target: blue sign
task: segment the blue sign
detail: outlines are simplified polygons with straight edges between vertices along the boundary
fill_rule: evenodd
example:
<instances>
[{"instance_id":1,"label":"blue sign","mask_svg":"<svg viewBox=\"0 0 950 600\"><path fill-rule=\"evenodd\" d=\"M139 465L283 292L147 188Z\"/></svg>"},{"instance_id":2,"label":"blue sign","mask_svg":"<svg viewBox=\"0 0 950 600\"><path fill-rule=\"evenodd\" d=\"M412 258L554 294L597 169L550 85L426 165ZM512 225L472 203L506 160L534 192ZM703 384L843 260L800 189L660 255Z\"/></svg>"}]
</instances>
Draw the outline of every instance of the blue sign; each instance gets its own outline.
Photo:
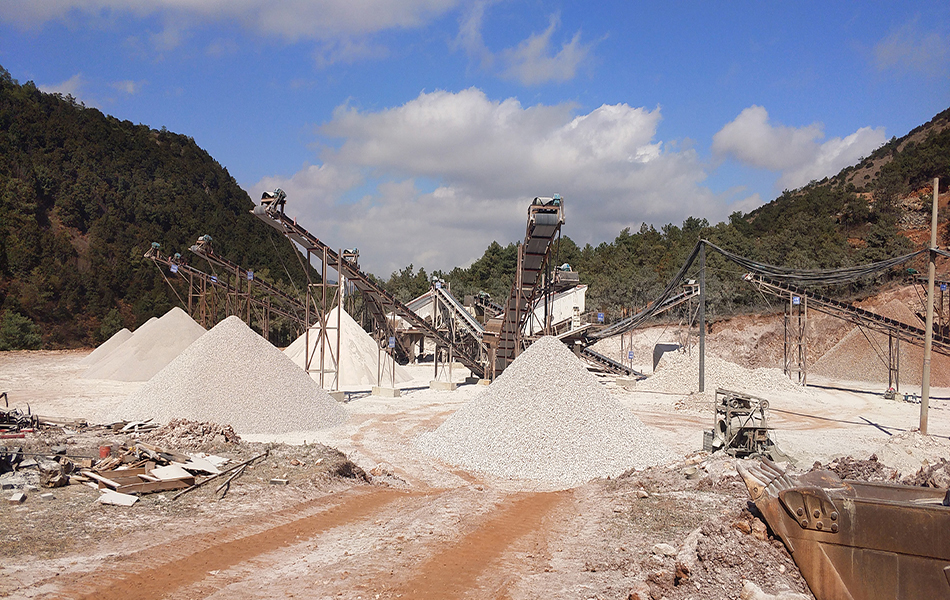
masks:
<instances>
[{"instance_id":1,"label":"blue sign","mask_svg":"<svg viewBox=\"0 0 950 600\"><path fill-rule=\"evenodd\" d=\"M396 348L395 347L395 338L394 336L390 336L388 341L388 345L390 349Z\"/></svg>"},{"instance_id":2,"label":"blue sign","mask_svg":"<svg viewBox=\"0 0 950 600\"><path fill-rule=\"evenodd\" d=\"M211 281L215 283L217 282L217 277L213 275L211 277Z\"/></svg>"},{"instance_id":3,"label":"blue sign","mask_svg":"<svg viewBox=\"0 0 950 600\"><path fill-rule=\"evenodd\" d=\"M252 271L248 271L247 274L247 279L248 281L252 281L254 278L254 272Z\"/></svg>"},{"instance_id":4,"label":"blue sign","mask_svg":"<svg viewBox=\"0 0 950 600\"><path fill-rule=\"evenodd\" d=\"M631 362L634 358L634 352L635 351L632 350L628 351L628 360L631 360Z\"/></svg>"},{"instance_id":5,"label":"blue sign","mask_svg":"<svg viewBox=\"0 0 950 600\"><path fill-rule=\"evenodd\" d=\"M600 312L598 312L597 315L597 319L599 323L603 323L604 321L604 313Z\"/></svg>"},{"instance_id":6,"label":"blue sign","mask_svg":"<svg viewBox=\"0 0 950 600\"><path fill-rule=\"evenodd\" d=\"M176 264L172 264L170 267L171 274L172 273L177 273L178 271L178 265Z\"/></svg>"},{"instance_id":7,"label":"blue sign","mask_svg":"<svg viewBox=\"0 0 950 600\"><path fill-rule=\"evenodd\" d=\"M435 284L435 288L437 289L441 289L442 287L442 283L437 281Z\"/></svg>"},{"instance_id":8,"label":"blue sign","mask_svg":"<svg viewBox=\"0 0 950 600\"><path fill-rule=\"evenodd\" d=\"M799 305L801 301L801 298L797 296L793 296L792 300L792 304L795 305Z\"/></svg>"},{"instance_id":9,"label":"blue sign","mask_svg":"<svg viewBox=\"0 0 950 600\"><path fill-rule=\"evenodd\" d=\"M946 291L947 289L947 284L945 283L941 283L940 286L941 291Z\"/></svg>"}]
</instances>

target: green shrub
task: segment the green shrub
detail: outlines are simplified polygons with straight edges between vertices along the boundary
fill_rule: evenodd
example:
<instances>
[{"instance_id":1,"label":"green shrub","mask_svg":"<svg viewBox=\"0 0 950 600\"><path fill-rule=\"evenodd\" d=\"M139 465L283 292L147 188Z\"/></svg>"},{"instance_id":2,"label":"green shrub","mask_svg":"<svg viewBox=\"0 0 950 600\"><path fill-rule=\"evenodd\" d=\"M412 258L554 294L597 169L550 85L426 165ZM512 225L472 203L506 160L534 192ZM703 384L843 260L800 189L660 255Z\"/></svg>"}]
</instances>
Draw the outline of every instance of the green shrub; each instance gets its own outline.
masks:
<instances>
[{"instance_id":1,"label":"green shrub","mask_svg":"<svg viewBox=\"0 0 950 600\"><path fill-rule=\"evenodd\" d=\"M36 350L42 346L42 338L40 329L31 319L13 311L6 310L0 318L0 350L16 350L21 349Z\"/></svg>"}]
</instances>

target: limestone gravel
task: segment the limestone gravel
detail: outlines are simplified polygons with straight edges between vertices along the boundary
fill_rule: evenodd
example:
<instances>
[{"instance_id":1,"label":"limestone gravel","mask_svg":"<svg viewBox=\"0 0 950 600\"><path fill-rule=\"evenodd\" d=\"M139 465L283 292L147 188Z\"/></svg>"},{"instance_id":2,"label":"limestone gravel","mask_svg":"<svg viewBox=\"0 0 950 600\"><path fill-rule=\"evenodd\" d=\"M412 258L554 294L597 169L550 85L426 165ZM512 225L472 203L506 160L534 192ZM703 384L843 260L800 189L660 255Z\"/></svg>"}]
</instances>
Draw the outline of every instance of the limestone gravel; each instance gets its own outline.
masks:
<instances>
[{"instance_id":1,"label":"limestone gravel","mask_svg":"<svg viewBox=\"0 0 950 600\"><path fill-rule=\"evenodd\" d=\"M221 322L196 341L119 406L110 417L114 420L127 420L152 418L164 424L179 418L231 425L238 434L278 434L313 431L340 424L345 419L346 411L303 371L281 352L233 315Z\"/></svg>"},{"instance_id":2,"label":"limestone gravel","mask_svg":"<svg viewBox=\"0 0 950 600\"><path fill-rule=\"evenodd\" d=\"M749 369L707 353L704 368L704 382L707 395L713 394L718 387L768 398L769 393L794 393L811 396L815 395L812 391L795 383L779 369L771 368ZM635 386L636 390L686 395L698 391L699 359L698 352L673 352L665 354L658 364L655 372L645 380L638 382Z\"/></svg>"},{"instance_id":3,"label":"limestone gravel","mask_svg":"<svg viewBox=\"0 0 950 600\"><path fill-rule=\"evenodd\" d=\"M616 476L632 468L642 468L666 462L672 455L633 413L619 403L559 340L545 336L530 346L485 391L463 406L434 431L421 435L417 443L422 451L446 462L509 479L530 480L573 486L598 477Z\"/></svg>"},{"instance_id":4,"label":"limestone gravel","mask_svg":"<svg viewBox=\"0 0 950 600\"><path fill-rule=\"evenodd\" d=\"M131 337L85 372L83 377L90 379L104 379L122 381L147 381L173 360L193 342L205 333L204 328L196 322L182 309L175 307L157 320L147 322L138 328Z\"/></svg>"},{"instance_id":5,"label":"limestone gravel","mask_svg":"<svg viewBox=\"0 0 950 600\"><path fill-rule=\"evenodd\" d=\"M132 337L133 333L128 328L123 328L114 334L79 362L77 363L89 367L104 359L119 346Z\"/></svg>"},{"instance_id":6,"label":"limestone gravel","mask_svg":"<svg viewBox=\"0 0 950 600\"><path fill-rule=\"evenodd\" d=\"M332 357L339 341L340 355L337 362L339 367L339 379L338 384L341 389L367 389L377 384L380 355L380 350L376 341L344 310L340 315L340 328L336 327L338 309L334 307L328 316L328 345L329 351L324 367L327 371L324 375L325 384L330 390L334 374L334 367ZM318 324L310 329L309 337L305 334L301 335L285 349L284 353L300 367L305 368L307 357L307 341L311 358L311 377L319 382L321 353L320 328ZM404 383L413 379L402 366L395 365L395 383ZM392 381L391 361L385 372L383 384L388 386Z\"/></svg>"}]
</instances>

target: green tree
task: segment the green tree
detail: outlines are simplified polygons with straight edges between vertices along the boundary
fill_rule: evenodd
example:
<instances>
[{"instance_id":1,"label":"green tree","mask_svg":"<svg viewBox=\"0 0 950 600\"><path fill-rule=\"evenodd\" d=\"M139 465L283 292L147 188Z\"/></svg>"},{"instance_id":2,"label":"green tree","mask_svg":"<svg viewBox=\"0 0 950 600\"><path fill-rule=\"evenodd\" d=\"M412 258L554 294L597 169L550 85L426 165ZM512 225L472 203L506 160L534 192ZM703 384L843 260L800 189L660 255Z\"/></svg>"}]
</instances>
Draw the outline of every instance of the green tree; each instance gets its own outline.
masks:
<instances>
[{"instance_id":1,"label":"green tree","mask_svg":"<svg viewBox=\"0 0 950 600\"><path fill-rule=\"evenodd\" d=\"M42 338L40 329L33 321L17 312L6 310L0 319L0 351L15 350L36 350L42 346Z\"/></svg>"}]
</instances>

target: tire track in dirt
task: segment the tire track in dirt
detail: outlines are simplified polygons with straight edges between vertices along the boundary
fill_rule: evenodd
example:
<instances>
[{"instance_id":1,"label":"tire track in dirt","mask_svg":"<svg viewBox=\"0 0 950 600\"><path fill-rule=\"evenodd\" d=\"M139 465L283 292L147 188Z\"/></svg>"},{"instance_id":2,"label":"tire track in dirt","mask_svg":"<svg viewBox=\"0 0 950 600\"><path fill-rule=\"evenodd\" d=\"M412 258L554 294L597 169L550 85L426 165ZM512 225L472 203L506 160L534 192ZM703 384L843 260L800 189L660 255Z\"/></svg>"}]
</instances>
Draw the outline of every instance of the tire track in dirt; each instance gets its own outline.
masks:
<instances>
[{"instance_id":1,"label":"tire track in dirt","mask_svg":"<svg viewBox=\"0 0 950 600\"><path fill-rule=\"evenodd\" d=\"M372 516L386 505L401 499L421 495L390 489L376 489L366 492L362 490L342 494L334 497L336 504L316 514L303 517L269 528L254 534L213 544L198 551L176 559L162 561L162 548L151 548L141 551L141 564L154 566L131 572L118 568L110 572L93 572L83 577L67 590L55 595L61 598L79 598L83 600L148 600L161 598L176 590L199 582L212 571L223 570L261 555L313 537L328 530ZM168 543L169 553L174 554L173 547L188 543L188 539Z\"/></svg>"},{"instance_id":2,"label":"tire track in dirt","mask_svg":"<svg viewBox=\"0 0 950 600\"><path fill-rule=\"evenodd\" d=\"M444 550L432 556L410 574L410 578L386 593L387 598L410 598L417 600L459 598L466 594L481 590L485 598L496 598L504 592L507 580L517 573L510 568L498 570L503 574L504 580L492 582L479 581L485 572L519 541L533 535L544 537L543 523L548 515L561 503L573 497L570 491L555 492L515 494L507 505L498 509L475 529Z\"/></svg>"}]
</instances>

